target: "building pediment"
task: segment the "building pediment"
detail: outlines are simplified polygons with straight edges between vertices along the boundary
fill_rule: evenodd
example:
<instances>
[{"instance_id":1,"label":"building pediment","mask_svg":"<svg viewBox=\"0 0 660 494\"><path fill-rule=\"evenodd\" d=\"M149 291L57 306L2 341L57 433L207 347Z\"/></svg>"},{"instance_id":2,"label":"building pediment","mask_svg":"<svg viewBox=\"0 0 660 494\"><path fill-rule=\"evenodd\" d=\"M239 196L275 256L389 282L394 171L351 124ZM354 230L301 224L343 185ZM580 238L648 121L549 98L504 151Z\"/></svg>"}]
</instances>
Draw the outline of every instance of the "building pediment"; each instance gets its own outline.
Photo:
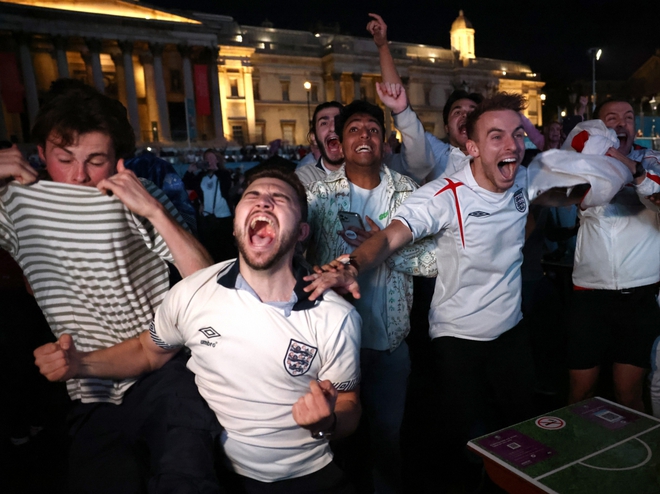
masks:
<instances>
[{"instance_id":1,"label":"building pediment","mask_svg":"<svg viewBox=\"0 0 660 494\"><path fill-rule=\"evenodd\" d=\"M119 0L2 0L0 4L10 4L28 7L43 8L76 12L103 15L150 20L195 24L202 24L197 20L184 17L150 7L146 7L135 3Z\"/></svg>"}]
</instances>

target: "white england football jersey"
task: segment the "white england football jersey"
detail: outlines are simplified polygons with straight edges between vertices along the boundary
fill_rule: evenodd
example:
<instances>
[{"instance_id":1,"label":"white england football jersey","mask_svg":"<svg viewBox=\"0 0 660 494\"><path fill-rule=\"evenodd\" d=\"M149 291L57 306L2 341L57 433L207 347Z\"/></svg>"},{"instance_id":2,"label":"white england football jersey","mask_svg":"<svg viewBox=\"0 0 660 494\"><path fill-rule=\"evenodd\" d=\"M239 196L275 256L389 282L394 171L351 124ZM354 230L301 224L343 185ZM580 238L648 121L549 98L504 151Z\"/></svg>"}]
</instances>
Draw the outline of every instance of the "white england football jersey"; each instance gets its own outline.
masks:
<instances>
[{"instance_id":1,"label":"white england football jersey","mask_svg":"<svg viewBox=\"0 0 660 494\"><path fill-rule=\"evenodd\" d=\"M450 336L476 340L492 340L520 322L522 248L528 208L526 188L526 169L520 168L513 186L506 192L501 194L490 192L478 186L469 165L450 178L439 178L422 187L411 195L394 216L410 227L415 241L430 235L435 235L438 275L429 317L431 337Z\"/></svg>"},{"instance_id":2,"label":"white england football jersey","mask_svg":"<svg viewBox=\"0 0 660 494\"><path fill-rule=\"evenodd\" d=\"M301 288L307 284L299 275L295 291L298 301L289 315L281 308L262 303L252 292L235 288L239 270L236 261L228 261L199 271L174 286L157 312L151 335L158 345L187 346L192 354L187 366L196 374L196 382L201 394L215 413L226 432L223 438L224 449L236 473L262 481L269 482L310 474L327 465L333 459L327 441L314 440L309 432L296 424L291 413L293 404L308 392L310 380L330 380L339 391L350 391L359 384L360 318L355 309L332 291L326 292L320 302L310 302Z\"/></svg>"}]
</instances>

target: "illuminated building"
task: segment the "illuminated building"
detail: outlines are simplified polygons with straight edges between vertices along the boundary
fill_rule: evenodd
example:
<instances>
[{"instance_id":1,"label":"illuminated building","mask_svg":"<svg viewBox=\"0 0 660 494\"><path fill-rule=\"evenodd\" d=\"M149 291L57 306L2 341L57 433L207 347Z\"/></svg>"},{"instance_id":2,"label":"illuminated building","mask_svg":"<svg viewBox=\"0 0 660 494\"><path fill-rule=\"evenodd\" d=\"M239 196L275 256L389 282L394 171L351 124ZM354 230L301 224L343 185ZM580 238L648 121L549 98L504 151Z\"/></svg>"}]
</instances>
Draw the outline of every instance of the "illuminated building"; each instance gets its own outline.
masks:
<instances>
[{"instance_id":1,"label":"illuminated building","mask_svg":"<svg viewBox=\"0 0 660 494\"><path fill-rule=\"evenodd\" d=\"M238 143L265 143L279 138L294 144L305 143L308 129L307 100L313 105L332 99L347 103L359 97L379 104L374 84L381 79L377 50L370 38L278 29L267 26L241 26L232 17L192 12L174 13L122 0L0 0L0 139L12 138L20 142L29 140L28 132L43 96L53 80L63 76L76 77L118 99L125 105L139 143L169 144L190 139L200 145L225 146L225 139ZM474 47L475 30L461 11L450 32L452 49L392 41L391 49L412 103L426 129L441 138L445 133L441 110L449 94L458 87L488 95L500 89L523 94L528 98L527 116L535 123L541 125L540 89L544 84L529 66L515 62L477 58Z\"/></svg>"}]
</instances>

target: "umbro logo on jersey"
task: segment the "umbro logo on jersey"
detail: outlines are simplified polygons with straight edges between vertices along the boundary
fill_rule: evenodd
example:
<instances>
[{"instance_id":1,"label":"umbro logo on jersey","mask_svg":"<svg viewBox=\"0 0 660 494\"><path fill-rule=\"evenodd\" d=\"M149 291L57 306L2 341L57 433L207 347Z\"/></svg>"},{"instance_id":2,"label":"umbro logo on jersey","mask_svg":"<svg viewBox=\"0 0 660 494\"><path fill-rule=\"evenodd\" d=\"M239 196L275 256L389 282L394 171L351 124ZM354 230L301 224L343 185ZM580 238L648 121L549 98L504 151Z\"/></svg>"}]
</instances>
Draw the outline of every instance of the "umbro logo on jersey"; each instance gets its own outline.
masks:
<instances>
[{"instance_id":1,"label":"umbro logo on jersey","mask_svg":"<svg viewBox=\"0 0 660 494\"><path fill-rule=\"evenodd\" d=\"M516 208L519 212L523 213L525 212L527 208L526 201L524 195L523 189L522 188L517 190L514 194L514 203Z\"/></svg>"},{"instance_id":2,"label":"umbro logo on jersey","mask_svg":"<svg viewBox=\"0 0 660 494\"><path fill-rule=\"evenodd\" d=\"M293 339L291 339L286 354L284 361L285 368L290 375L295 377L303 375L309 371L313 360L318 351L317 348L311 346Z\"/></svg>"},{"instance_id":3,"label":"umbro logo on jersey","mask_svg":"<svg viewBox=\"0 0 660 494\"><path fill-rule=\"evenodd\" d=\"M198 330L208 339L216 338L221 336L221 334L217 332L214 328L210 327L205 327ZM205 339L200 340L200 344L205 346L216 347L217 341L212 343Z\"/></svg>"},{"instance_id":4,"label":"umbro logo on jersey","mask_svg":"<svg viewBox=\"0 0 660 494\"><path fill-rule=\"evenodd\" d=\"M479 218L484 217L490 216L490 213L489 213L482 211L476 211L468 214L468 216L477 217Z\"/></svg>"},{"instance_id":5,"label":"umbro logo on jersey","mask_svg":"<svg viewBox=\"0 0 660 494\"><path fill-rule=\"evenodd\" d=\"M222 335L213 328L211 327L200 328L199 330L203 335L210 339L213 338L219 337Z\"/></svg>"}]
</instances>

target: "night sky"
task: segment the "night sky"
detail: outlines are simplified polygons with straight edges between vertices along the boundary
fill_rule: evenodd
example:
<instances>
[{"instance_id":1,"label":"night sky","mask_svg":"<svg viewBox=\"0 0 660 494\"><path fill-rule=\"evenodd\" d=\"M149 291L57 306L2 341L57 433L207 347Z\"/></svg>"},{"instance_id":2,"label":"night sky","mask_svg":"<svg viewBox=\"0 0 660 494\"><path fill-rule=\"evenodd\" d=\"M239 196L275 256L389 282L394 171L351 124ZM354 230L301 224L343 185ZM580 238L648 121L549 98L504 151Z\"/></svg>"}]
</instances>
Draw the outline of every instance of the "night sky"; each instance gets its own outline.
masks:
<instances>
[{"instance_id":1,"label":"night sky","mask_svg":"<svg viewBox=\"0 0 660 494\"><path fill-rule=\"evenodd\" d=\"M259 25L266 17L277 28L312 30L316 22L339 23L343 33L366 37L367 12L373 11L382 15L388 25L390 40L423 43L449 48L449 29L461 8L475 29L475 50L477 56L525 62L548 83L547 90L558 89L578 79L591 80L591 62L586 50L591 47L601 47L604 53L597 65L597 80L627 80L660 46L658 3L635 0L588 0L533 2L502 0L446 0L405 2L389 0L373 1L339 0L332 2L289 0L235 0L227 3L217 0L149 0L143 3L170 9L194 10L232 16L241 25ZM406 3L415 6L405 9L400 6Z\"/></svg>"}]
</instances>

